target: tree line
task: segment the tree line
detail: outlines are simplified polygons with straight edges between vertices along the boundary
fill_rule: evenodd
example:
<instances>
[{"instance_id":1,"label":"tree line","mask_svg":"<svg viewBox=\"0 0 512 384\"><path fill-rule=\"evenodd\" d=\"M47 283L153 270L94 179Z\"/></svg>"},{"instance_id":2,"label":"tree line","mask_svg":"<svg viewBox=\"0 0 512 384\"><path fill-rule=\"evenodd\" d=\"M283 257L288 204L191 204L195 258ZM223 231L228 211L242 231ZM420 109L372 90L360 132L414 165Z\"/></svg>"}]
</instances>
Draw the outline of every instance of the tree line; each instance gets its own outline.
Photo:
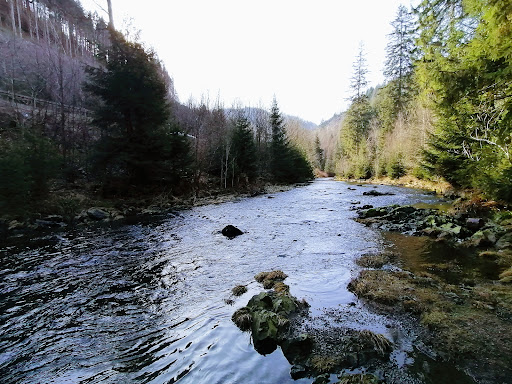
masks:
<instances>
[{"instance_id":1,"label":"tree line","mask_svg":"<svg viewBox=\"0 0 512 384\"><path fill-rule=\"evenodd\" d=\"M13 28L2 13L0 36L6 43L2 45L3 74L0 89L5 97L0 100L0 208L26 207L48 197L50 189L67 188L74 185L85 186L105 197L122 197L161 193L198 195L212 189L250 190L265 182L290 183L312 179L311 167L304 153L291 143L287 134L285 120L275 99L269 112L261 108L224 107L219 100L212 102L206 97L198 102L181 103L177 98L172 80L154 52L103 23L101 39L94 41L95 55L76 56L62 44L51 39L37 39L35 32L26 31L26 23L19 24L15 16ZM76 3L71 0L56 2L58 10L66 4ZM41 2L55 13L52 2ZM32 103L19 102L21 94ZM24 25L20 37L19 30L19 25ZM19 5L15 0L10 5Z\"/></svg>"},{"instance_id":2,"label":"tree line","mask_svg":"<svg viewBox=\"0 0 512 384\"><path fill-rule=\"evenodd\" d=\"M337 146L330 159L331 170L344 177L365 178L385 176L396 178L409 174L428 179L443 178L456 187L477 189L492 198L512 201L512 165L510 155L512 136L511 116L512 88L512 4L504 0L423 0L418 6L410 10L401 5L392 24L393 30L389 36L385 69L387 83L376 88L367 89L366 77L367 69L363 45L355 59L351 87L351 104L343 116Z\"/></svg>"}]
</instances>

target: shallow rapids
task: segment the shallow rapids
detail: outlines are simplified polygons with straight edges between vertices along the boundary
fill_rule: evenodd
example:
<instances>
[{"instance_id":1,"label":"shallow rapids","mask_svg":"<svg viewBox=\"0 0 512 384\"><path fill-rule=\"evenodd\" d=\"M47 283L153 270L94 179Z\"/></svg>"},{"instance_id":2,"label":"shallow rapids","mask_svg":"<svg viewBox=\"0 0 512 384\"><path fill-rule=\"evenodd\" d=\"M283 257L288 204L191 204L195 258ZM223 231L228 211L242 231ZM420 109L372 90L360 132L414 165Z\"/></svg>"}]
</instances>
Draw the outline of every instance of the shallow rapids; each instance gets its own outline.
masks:
<instances>
[{"instance_id":1,"label":"shallow rapids","mask_svg":"<svg viewBox=\"0 0 512 384\"><path fill-rule=\"evenodd\" d=\"M209 383L311 383L312 379L291 380L290 366L279 349L267 356L259 355L252 346L249 333L241 333L231 321L231 314L262 289L252 278L256 273L279 268L290 276L286 281L295 297L306 299L311 305L311 313L319 319L335 311L337 321L348 327L373 330L393 339L398 347L392 357L397 365L407 364L412 346L397 324L391 324L389 319L371 312L347 290L347 284L360 270L354 260L363 254L379 250L385 245L381 233L351 220L357 215L350 207L368 204L376 206L397 204L435 203L438 199L420 191L388 186L378 186L377 191L396 193L388 196L363 196L373 186L357 186L322 178L307 186L276 194L260 196L223 204L198 207L154 221L133 225L79 229L14 240L0 246L0 376L2 383ZM245 234L230 240L221 235L220 230L229 223L238 226ZM238 298L231 296L231 289L238 284L248 284L249 292Z\"/></svg>"}]
</instances>

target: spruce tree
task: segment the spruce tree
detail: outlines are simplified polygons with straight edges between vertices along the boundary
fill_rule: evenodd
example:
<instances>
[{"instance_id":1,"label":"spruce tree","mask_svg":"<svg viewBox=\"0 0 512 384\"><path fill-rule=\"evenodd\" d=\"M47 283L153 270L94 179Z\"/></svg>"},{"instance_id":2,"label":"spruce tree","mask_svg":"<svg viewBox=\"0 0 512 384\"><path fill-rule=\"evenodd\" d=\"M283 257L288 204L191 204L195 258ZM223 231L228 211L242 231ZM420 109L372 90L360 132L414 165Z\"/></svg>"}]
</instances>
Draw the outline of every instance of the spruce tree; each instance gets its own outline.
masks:
<instances>
[{"instance_id":1,"label":"spruce tree","mask_svg":"<svg viewBox=\"0 0 512 384\"><path fill-rule=\"evenodd\" d=\"M144 185L149 183L162 182L170 177L175 180L176 175L171 176L167 173L174 168L167 163L172 162L175 152L177 161L181 162L183 157L187 157L188 146L183 136L179 137L176 132L177 128L169 125L170 115L170 108L167 98L166 82L161 75L160 64L152 52L146 52L140 44L126 41L120 33L110 29L111 45L100 53L101 66L88 68L89 78L86 89L100 100L95 106L95 124L102 129L102 137L98 144L95 159L95 163L104 176L107 183L112 177L128 182L132 185Z\"/></svg>"},{"instance_id":2,"label":"spruce tree","mask_svg":"<svg viewBox=\"0 0 512 384\"><path fill-rule=\"evenodd\" d=\"M386 58L384 74L391 82L389 85L392 89L392 95L397 112L403 110L410 96L411 88L411 79L413 71L413 55L415 47L414 36L415 24L414 26L412 15L405 6L400 5L395 19L391 24L393 28L393 32L389 35L389 41L386 50Z\"/></svg>"},{"instance_id":3,"label":"spruce tree","mask_svg":"<svg viewBox=\"0 0 512 384\"><path fill-rule=\"evenodd\" d=\"M366 96L365 95L366 88L368 84L367 79L368 69L366 56L364 50L364 46L362 41L359 46L359 50L355 60L353 64L353 75L351 78L351 88L352 92L351 99L354 103L355 102Z\"/></svg>"},{"instance_id":4,"label":"spruce tree","mask_svg":"<svg viewBox=\"0 0 512 384\"><path fill-rule=\"evenodd\" d=\"M274 179L278 181L282 181L286 179L290 165L288 157L288 151L289 143L286 136L284 121L283 117L281 115L276 99L274 98L271 108L270 121L272 136L272 140L270 144L270 172Z\"/></svg>"},{"instance_id":5,"label":"spruce tree","mask_svg":"<svg viewBox=\"0 0 512 384\"><path fill-rule=\"evenodd\" d=\"M435 131L425 155L426 168L460 186L478 188L488 193L491 197L512 201L512 181L509 177L512 173L511 150L512 137L511 98L511 87L512 28L504 15L511 11L509 2L494 0L477 1L447 0L424 0L418 9L419 13L420 37L418 41L421 55L418 64L418 76L437 116Z\"/></svg>"},{"instance_id":6,"label":"spruce tree","mask_svg":"<svg viewBox=\"0 0 512 384\"><path fill-rule=\"evenodd\" d=\"M300 182L310 180L313 176L311 167L304 154L290 144L286 135L284 120L278 107L276 99L274 98L271 109L270 118L270 123L272 131L272 140L270 144L270 172L274 181L279 182Z\"/></svg>"},{"instance_id":7,"label":"spruce tree","mask_svg":"<svg viewBox=\"0 0 512 384\"><path fill-rule=\"evenodd\" d=\"M239 184L243 181L249 183L255 180L257 173L257 152L252 130L251 131L249 120L243 115L239 115L236 119L234 129L231 140L231 163L232 185Z\"/></svg>"}]
</instances>

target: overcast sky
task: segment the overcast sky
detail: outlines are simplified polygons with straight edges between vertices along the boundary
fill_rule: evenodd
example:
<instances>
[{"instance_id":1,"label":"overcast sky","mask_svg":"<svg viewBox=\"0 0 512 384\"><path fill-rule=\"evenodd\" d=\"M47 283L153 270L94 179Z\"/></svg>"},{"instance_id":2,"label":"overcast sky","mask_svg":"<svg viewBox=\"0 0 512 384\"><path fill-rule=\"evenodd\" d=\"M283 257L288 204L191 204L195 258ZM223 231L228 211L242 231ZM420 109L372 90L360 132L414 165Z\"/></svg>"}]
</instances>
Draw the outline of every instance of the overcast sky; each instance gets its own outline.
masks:
<instances>
[{"instance_id":1,"label":"overcast sky","mask_svg":"<svg viewBox=\"0 0 512 384\"><path fill-rule=\"evenodd\" d=\"M300 117L317 124L346 109L353 63L358 52L359 43L363 42L370 72L368 78L370 87L383 83L383 68L388 35L391 31L390 23L396 16L398 5L417 4L414 0L175 0L112 0L116 28L123 30L127 20L131 19L134 27L141 31L141 40L156 51L174 80L176 90L181 101L185 102L191 97L196 100L207 94L212 102L219 98L227 108L238 100L244 105L269 107L275 94L282 112ZM98 9L95 3L106 9L106 0L80 0L86 10ZM108 16L100 11L104 18Z\"/></svg>"}]
</instances>

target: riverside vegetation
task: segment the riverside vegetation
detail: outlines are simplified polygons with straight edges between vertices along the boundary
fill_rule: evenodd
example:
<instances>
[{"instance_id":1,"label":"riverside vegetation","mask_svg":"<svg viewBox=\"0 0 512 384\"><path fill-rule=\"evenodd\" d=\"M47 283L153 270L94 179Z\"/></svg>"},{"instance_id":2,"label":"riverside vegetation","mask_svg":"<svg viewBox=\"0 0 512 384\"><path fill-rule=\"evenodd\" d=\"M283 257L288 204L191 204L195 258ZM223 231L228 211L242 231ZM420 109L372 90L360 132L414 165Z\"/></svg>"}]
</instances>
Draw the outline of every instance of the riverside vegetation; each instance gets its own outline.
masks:
<instances>
[{"instance_id":1,"label":"riverside vegetation","mask_svg":"<svg viewBox=\"0 0 512 384\"><path fill-rule=\"evenodd\" d=\"M241 193L255 194L270 184L289 184L310 180L313 176L312 169L303 150L291 142L285 128L289 120L282 114L275 99L269 112L261 108L224 108L219 99L214 106L205 98L198 106L191 102L186 105L179 102L171 79L156 53L116 30L95 14L87 14L76 0L54 2L41 0L32 2L0 2L0 194L1 228L7 230L24 226L54 226L75 221L81 215L95 220L102 216L125 216L144 210L154 211L157 206L175 207L212 196ZM87 210L97 206L94 212Z\"/></svg>"},{"instance_id":2,"label":"riverside vegetation","mask_svg":"<svg viewBox=\"0 0 512 384\"><path fill-rule=\"evenodd\" d=\"M430 260L413 257L397 245L395 253L371 254L361 257L357 263L366 268L349 285L350 290L378 310L398 314L410 314L419 320L420 324L430 331L425 337L425 342L433 348L435 358L452 362L482 383L508 382L511 376L510 361L512 354L512 292L510 284L512 280L512 215L508 212L503 213L492 207L482 206L481 202L460 201L455 204L452 212L443 214L431 209L419 209L409 206L393 206L360 210L358 219L361 223L388 231L400 232L406 236L418 236L417 248L430 242Z\"/></svg>"}]
</instances>

